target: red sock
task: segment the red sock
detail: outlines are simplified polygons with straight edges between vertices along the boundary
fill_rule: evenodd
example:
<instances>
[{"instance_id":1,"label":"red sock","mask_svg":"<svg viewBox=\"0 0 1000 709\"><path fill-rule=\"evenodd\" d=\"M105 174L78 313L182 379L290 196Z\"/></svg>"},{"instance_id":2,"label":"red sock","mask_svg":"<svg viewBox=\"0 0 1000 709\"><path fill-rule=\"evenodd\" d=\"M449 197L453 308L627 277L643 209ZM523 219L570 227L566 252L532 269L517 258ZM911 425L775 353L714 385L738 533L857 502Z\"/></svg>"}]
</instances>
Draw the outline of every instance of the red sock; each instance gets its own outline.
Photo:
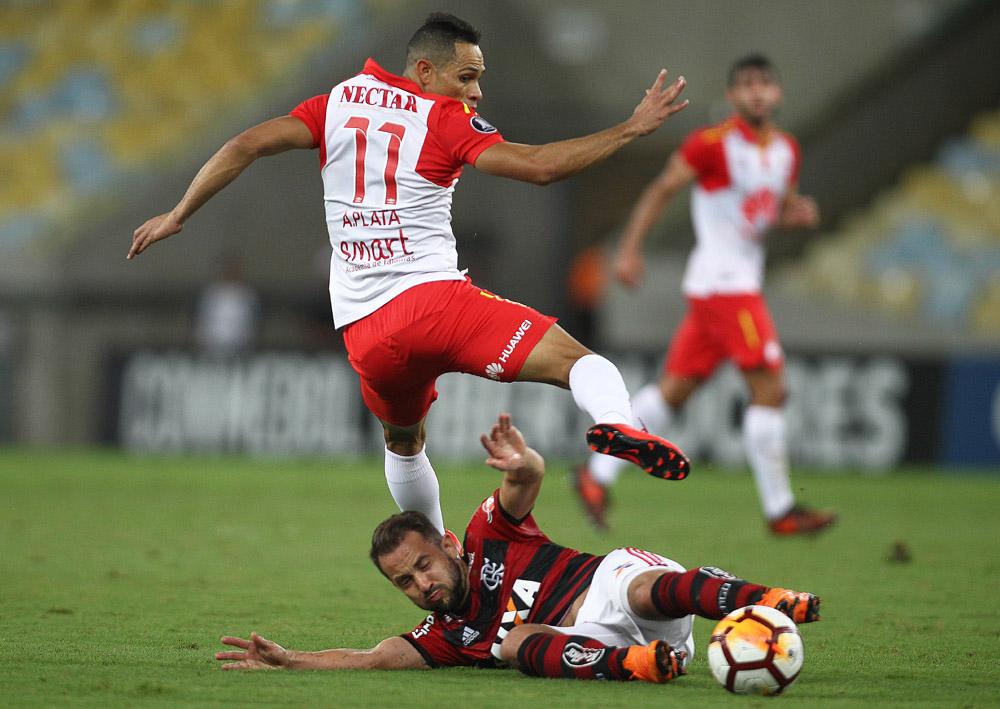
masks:
<instances>
[{"instance_id":1,"label":"red sock","mask_svg":"<svg viewBox=\"0 0 1000 709\"><path fill-rule=\"evenodd\" d=\"M652 603L665 617L681 617L692 614L711 619L720 619L732 611L759 601L768 588L736 577L718 568L705 566L682 572L664 572L654 583L652 589Z\"/></svg>"},{"instance_id":2,"label":"red sock","mask_svg":"<svg viewBox=\"0 0 1000 709\"><path fill-rule=\"evenodd\" d=\"M518 650L518 664L521 671L530 676L560 678L626 680L631 679L631 672L622 666L628 648L607 646L595 639L573 635L535 633L524 639Z\"/></svg>"}]
</instances>

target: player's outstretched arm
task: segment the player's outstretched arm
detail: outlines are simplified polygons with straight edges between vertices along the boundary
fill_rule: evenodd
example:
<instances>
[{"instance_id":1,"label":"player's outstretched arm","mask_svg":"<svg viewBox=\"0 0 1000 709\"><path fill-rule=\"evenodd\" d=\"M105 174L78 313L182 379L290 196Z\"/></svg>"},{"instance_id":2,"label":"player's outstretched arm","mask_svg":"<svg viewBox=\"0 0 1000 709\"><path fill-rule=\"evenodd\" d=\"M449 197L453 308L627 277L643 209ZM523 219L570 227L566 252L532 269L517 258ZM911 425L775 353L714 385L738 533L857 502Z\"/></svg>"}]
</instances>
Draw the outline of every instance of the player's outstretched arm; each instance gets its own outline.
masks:
<instances>
[{"instance_id":1,"label":"player's outstretched arm","mask_svg":"<svg viewBox=\"0 0 1000 709\"><path fill-rule=\"evenodd\" d=\"M688 106L688 100L677 101L687 82L681 76L664 89L667 72L663 69L629 119L614 127L583 137L536 146L506 142L497 143L484 150L475 162L475 168L491 174L539 184L548 184L568 177L606 158L636 138L654 132L667 118Z\"/></svg>"},{"instance_id":2,"label":"player's outstretched arm","mask_svg":"<svg viewBox=\"0 0 1000 709\"><path fill-rule=\"evenodd\" d=\"M527 446L521 433L513 424L509 414L500 414L489 435L481 434L481 443L488 453L486 464L505 473L499 489L501 506L514 518L522 518L529 514L533 508L539 492L544 474L544 460L538 452Z\"/></svg>"},{"instance_id":3,"label":"player's outstretched arm","mask_svg":"<svg viewBox=\"0 0 1000 709\"><path fill-rule=\"evenodd\" d=\"M619 281L630 287L636 287L642 282L644 266L642 255L642 245L649 233L660 218L665 208L678 191L692 182L696 176L695 171L680 152L674 152L661 172L644 190L631 212L622 234L614 265L614 271Z\"/></svg>"},{"instance_id":4,"label":"player's outstretched arm","mask_svg":"<svg viewBox=\"0 0 1000 709\"><path fill-rule=\"evenodd\" d=\"M400 670L405 669L428 669L427 665L421 654L408 642L399 636L387 638L370 650L334 649L315 652L305 652L289 650L253 632L249 639L227 636L221 637L221 643L240 649L233 651L216 652L215 659L227 662L222 666L222 670L266 670L281 669L304 670L364 669Z\"/></svg>"},{"instance_id":5,"label":"player's outstretched arm","mask_svg":"<svg viewBox=\"0 0 1000 709\"><path fill-rule=\"evenodd\" d=\"M258 158L297 148L314 148L312 133L302 121L291 115L270 120L248 129L226 142L199 170L180 202L169 212L151 218L134 231L131 247L126 258L131 260L152 244L180 232L186 220L213 196L233 181L251 164Z\"/></svg>"}]
</instances>

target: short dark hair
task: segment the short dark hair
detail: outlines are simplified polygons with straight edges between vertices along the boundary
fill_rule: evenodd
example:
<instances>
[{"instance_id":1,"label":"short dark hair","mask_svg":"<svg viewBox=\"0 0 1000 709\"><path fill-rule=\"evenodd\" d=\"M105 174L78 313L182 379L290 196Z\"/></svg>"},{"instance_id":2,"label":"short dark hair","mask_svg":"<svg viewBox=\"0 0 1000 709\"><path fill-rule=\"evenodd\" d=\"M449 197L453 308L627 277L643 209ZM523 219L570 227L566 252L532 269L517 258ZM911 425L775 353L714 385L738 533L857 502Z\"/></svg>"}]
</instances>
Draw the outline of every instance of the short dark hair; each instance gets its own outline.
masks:
<instances>
[{"instance_id":1,"label":"short dark hair","mask_svg":"<svg viewBox=\"0 0 1000 709\"><path fill-rule=\"evenodd\" d=\"M438 65L445 63L455 55L455 42L462 42L478 45L482 34L469 23L451 14L437 12L430 14L423 25L416 31L407 44L407 55L406 62L408 66L425 57Z\"/></svg>"},{"instance_id":2,"label":"short dark hair","mask_svg":"<svg viewBox=\"0 0 1000 709\"><path fill-rule=\"evenodd\" d=\"M767 72L771 74L776 80L778 77L777 70L769 58L760 53L753 53L736 60L730 67L727 79L727 85L732 86L735 82L737 75L742 71L748 69L755 69Z\"/></svg>"},{"instance_id":3,"label":"short dark hair","mask_svg":"<svg viewBox=\"0 0 1000 709\"><path fill-rule=\"evenodd\" d=\"M377 568L385 575L379 562L379 558L392 552L400 545L404 537L411 531L416 531L426 540L435 544L440 544L443 536L427 516L421 512L409 510L398 513L386 519L377 526L373 533L370 552L370 558Z\"/></svg>"}]
</instances>

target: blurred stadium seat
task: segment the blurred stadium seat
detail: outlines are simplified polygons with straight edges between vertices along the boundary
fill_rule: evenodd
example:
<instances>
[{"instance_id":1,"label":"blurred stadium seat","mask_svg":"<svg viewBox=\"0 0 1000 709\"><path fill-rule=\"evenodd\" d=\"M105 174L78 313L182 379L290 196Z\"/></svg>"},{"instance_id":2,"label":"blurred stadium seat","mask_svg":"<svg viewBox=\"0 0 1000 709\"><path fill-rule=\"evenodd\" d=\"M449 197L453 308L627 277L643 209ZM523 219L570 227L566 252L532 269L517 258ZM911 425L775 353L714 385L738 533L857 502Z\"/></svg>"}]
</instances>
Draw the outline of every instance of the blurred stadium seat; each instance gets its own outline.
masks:
<instances>
[{"instance_id":1,"label":"blurred stadium seat","mask_svg":"<svg viewBox=\"0 0 1000 709\"><path fill-rule=\"evenodd\" d=\"M230 2L167 2L163 0L104 2L97 0L24 0L0 6L0 162L8 172L0 186L0 246L17 246L41 239L89 206L111 183L185 154L191 141L214 122L278 86L314 54L328 45L350 18L369 8L360 0L234 0Z\"/></svg>"},{"instance_id":2,"label":"blurred stadium seat","mask_svg":"<svg viewBox=\"0 0 1000 709\"><path fill-rule=\"evenodd\" d=\"M977 115L965 134L945 142L932 161L909 169L893 187L880 194L866 210L846 219L841 229L816 243L799 266L786 276L787 281L820 296L832 296L843 303L937 323L945 323L982 334L1000 331L1000 109Z\"/></svg>"}]
</instances>

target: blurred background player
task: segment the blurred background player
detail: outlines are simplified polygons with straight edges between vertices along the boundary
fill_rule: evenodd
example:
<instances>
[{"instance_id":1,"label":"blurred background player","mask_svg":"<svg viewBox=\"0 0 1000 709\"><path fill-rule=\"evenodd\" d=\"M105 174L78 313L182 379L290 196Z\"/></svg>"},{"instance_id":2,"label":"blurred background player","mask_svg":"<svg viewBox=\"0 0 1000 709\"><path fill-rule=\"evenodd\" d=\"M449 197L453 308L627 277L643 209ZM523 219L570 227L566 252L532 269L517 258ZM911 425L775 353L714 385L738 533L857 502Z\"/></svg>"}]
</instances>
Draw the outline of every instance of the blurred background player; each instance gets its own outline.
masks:
<instances>
[{"instance_id":1,"label":"blurred background player","mask_svg":"<svg viewBox=\"0 0 1000 709\"><path fill-rule=\"evenodd\" d=\"M410 633L385 639L370 650L334 649L317 652L290 651L252 632L249 639L227 636L221 642L240 649L216 653L226 669L425 669L429 667L512 665L530 676L663 682L679 677L695 651L691 632L695 615L718 620L735 609L755 603L773 607L799 623L819 621L820 598L814 594L752 583L709 565L687 570L668 558L636 548L620 548L599 556L556 545L539 527L532 514L544 478L544 459L527 444L508 414L501 414L489 433L480 439L488 454L486 463L503 474L499 487L476 507L465 533L464 549L454 538L441 535L423 513L408 511L386 518L373 532L370 557L383 575L418 607L432 613Z\"/></svg>"},{"instance_id":2,"label":"blurred background player","mask_svg":"<svg viewBox=\"0 0 1000 709\"><path fill-rule=\"evenodd\" d=\"M635 417L652 432L668 432L672 416L725 359L732 360L741 372L751 395L742 420L744 444L767 523L776 535L821 531L835 521L835 514L798 505L790 487L783 403L786 396L781 345L761 290L765 258L764 241L771 228L816 228L820 217L814 199L798 194L800 155L796 140L773 124L773 114L784 98L775 68L767 58L756 53L738 60L730 67L726 97L735 113L722 123L694 131L669 159L665 168L644 190L625 227L614 265L616 277L628 287L638 287L643 277L642 243L677 191L695 181L690 203L697 243L690 255L682 286L689 308L670 345L660 381L643 387L632 400ZM588 515L598 527L606 526L607 488L615 482L621 467L619 460L597 454L575 471L576 488Z\"/></svg>"},{"instance_id":3,"label":"blurred background player","mask_svg":"<svg viewBox=\"0 0 1000 709\"><path fill-rule=\"evenodd\" d=\"M194 317L194 342L199 351L210 356L227 357L251 351L255 344L259 320L260 305L258 296L253 287L244 279L240 260L233 256L226 256L222 261L216 277L199 294Z\"/></svg>"},{"instance_id":4,"label":"blurred background player","mask_svg":"<svg viewBox=\"0 0 1000 709\"><path fill-rule=\"evenodd\" d=\"M541 184L563 179L601 161L638 137L651 133L688 103L677 100L686 83L682 76L667 86L664 69L627 120L598 134L537 146L505 142L496 128L476 113L485 66L478 29L452 15L434 12L409 40L404 75L393 75L369 58L359 74L300 104L291 114L262 123L229 140L200 170L174 209L147 221L134 232L129 260L151 245L181 231L185 222L214 195L227 186L258 158L296 149L319 149L328 229L331 244L330 293L335 327L343 330L350 363L360 377L363 401L384 426L385 472L390 491L399 508L423 511L443 532L438 480L424 449L426 415L437 394L435 383L440 374L459 371L498 381L536 381L570 389L577 404L598 424L587 432L588 441L606 453L621 455L655 477L680 480L688 475L688 459L670 443L633 427L628 393L618 369L607 359L588 350L554 323L556 319L476 287L459 268L455 238L451 229L451 202L462 168L468 163L489 174Z\"/></svg>"}]
</instances>

